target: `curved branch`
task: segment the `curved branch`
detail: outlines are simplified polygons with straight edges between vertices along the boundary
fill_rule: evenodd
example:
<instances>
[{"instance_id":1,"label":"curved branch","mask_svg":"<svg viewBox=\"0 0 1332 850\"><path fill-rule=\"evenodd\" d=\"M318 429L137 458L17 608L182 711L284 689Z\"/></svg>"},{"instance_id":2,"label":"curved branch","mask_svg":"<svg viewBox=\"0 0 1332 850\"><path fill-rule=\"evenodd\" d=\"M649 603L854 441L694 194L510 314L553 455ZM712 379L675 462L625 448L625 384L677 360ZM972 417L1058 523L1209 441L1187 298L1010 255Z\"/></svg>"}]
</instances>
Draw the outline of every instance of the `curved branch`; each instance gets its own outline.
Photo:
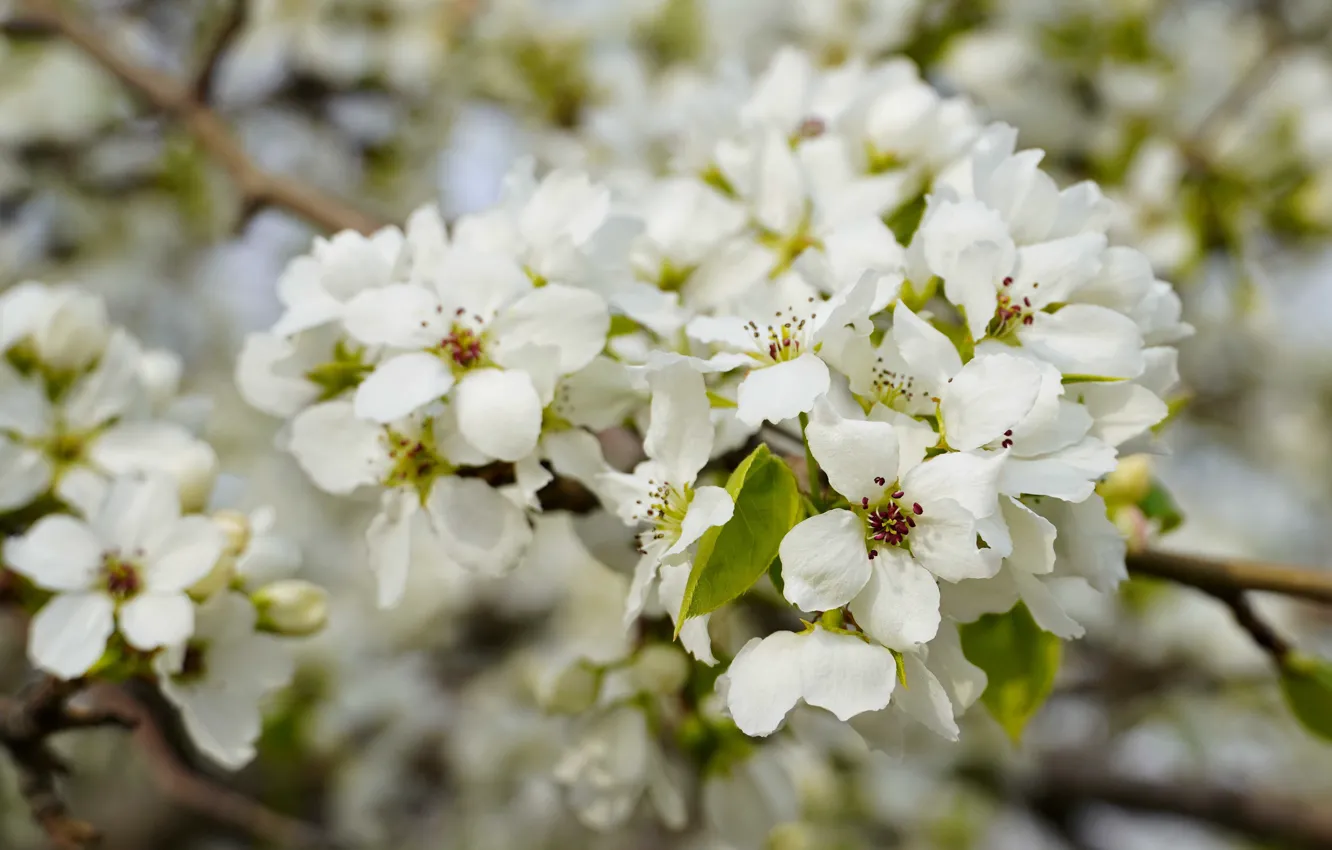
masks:
<instances>
[{"instance_id":1,"label":"curved branch","mask_svg":"<svg viewBox=\"0 0 1332 850\"><path fill-rule=\"evenodd\" d=\"M199 99L196 85L182 84L153 70L128 61L109 45L95 28L53 0L19 0L23 25L56 33L84 51L94 61L154 107L178 120L188 132L230 175L241 195L243 219L268 206L285 209L327 230L350 229L369 234L382 226L381 222L341 200L305 183L265 171L255 164L217 114ZM212 73L205 71L201 81L207 85ZM205 68L211 67L214 57L210 56Z\"/></svg>"},{"instance_id":2,"label":"curved branch","mask_svg":"<svg viewBox=\"0 0 1332 850\"><path fill-rule=\"evenodd\" d=\"M1224 600L1227 596L1248 591L1270 592L1332 605L1332 571L1321 570L1245 560L1225 560L1150 550L1128 554L1127 562L1130 572L1192 586Z\"/></svg>"}]
</instances>

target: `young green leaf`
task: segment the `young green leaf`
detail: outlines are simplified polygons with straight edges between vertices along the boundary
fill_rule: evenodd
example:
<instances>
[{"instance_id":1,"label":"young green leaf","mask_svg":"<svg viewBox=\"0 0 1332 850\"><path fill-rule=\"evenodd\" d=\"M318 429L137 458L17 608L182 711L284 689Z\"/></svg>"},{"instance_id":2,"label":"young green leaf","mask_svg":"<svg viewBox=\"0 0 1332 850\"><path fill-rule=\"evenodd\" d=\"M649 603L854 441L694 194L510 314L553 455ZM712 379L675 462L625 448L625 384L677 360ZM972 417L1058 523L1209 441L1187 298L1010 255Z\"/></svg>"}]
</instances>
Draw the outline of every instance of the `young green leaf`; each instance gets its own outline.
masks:
<instances>
[{"instance_id":1,"label":"young green leaf","mask_svg":"<svg viewBox=\"0 0 1332 850\"><path fill-rule=\"evenodd\" d=\"M958 626L962 647L967 659L985 671L989 681L981 698L987 709L1008 734L1015 744L1019 742L1026 724L1034 716L1051 692L1061 656L1061 643L1058 637L1040 629L1023 603L1019 603L1006 614L988 614L973 623Z\"/></svg>"},{"instance_id":2,"label":"young green leaf","mask_svg":"<svg viewBox=\"0 0 1332 850\"><path fill-rule=\"evenodd\" d=\"M1166 533L1181 525L1184 519L1183 515L1170 493L1159 482L1154 480L1146 496L1138 503L1138 507L1147 518L1156 522L1161 534Z\"/></svg>"},{"instance_id":3,"label":"young green leaf","mask_svg":"<svg viewBox=\"0 0 1332 850\"><path fill-rule=\"evenodd\" d=\"M1282 692L1291 711L1309 733L1323 740L1332 742L1332 664L1317 658L1298 655L1293 655L1284 662L1280 680Z\"/></svg>"},{"instance_id":4,"label":"young green leaf","mask_svg":"<svg viewBox=\"0 0 1332 850\"><path fill-rule=\"evenodd\" d=\"M773 456L766 445L760 445L731 474L725 487L735 501L734 515L726 524L711 529L701 538L682 602L679 623L690 617L709 613L741 595L762 577L776 558L782 537L801 519L802 508L799 490L793 472L780 458Z\"/></svg>"}]
</instances>

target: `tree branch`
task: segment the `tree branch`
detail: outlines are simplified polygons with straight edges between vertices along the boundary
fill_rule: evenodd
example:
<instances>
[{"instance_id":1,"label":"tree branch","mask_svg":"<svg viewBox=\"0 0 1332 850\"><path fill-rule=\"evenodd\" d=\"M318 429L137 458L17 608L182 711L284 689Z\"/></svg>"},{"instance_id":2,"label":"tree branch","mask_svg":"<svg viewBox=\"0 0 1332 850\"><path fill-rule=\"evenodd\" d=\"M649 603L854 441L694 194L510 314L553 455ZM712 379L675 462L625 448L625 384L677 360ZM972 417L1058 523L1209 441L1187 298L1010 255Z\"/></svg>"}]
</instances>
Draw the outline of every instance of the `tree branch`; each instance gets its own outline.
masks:
<instances>
[{"instance_id":1,"label":"tree branch","mask_svg":"<svg viewBox=\"0 0 1332 850\"><path fill-rule=\"evenodd\" d=\"M1152 550L1128 554L1127 562L1130 572L1138 575L1154 577L1192 586L1224 600L1227 595L1249 591L1270 592L1332 605L1332 571L1328 571L1244 560L1224 560Z\"/></svg>"},{"instance_id":2,"label":"tree branch","mask_svg":"<svg viewBox=\"0 0 1332 850\"><path fill-rule=\"evenodd\" d=\"M227 51L245 24L247 16L248 0L223 0L227 5L225 15L211 43L211 47L201 62L199 71L191 88L193 98L201 103L208 103L213 86L222 61Z\"/></svg>"},{"instance_id":3,"label":"tree branch","mask_svg":"<svg viewBox=\"0 0 1332 850\"><path fill-rule=\"evenodd\" d=\"M66 730L110 726L132 727L134 721L112 711L77 708L69 705L67 701L83 687L80 681L63 681L49 677L41 680L16 698L0 697L0 743L8 752L18 769L21 792L35 819L59 850L83 850L97 843L99 835L92 826L71 816L59 792L57 778L70 772L68 767L50 747L49 737Z\"/></svg>"},{"instance_id":4,"label":"tree branch","mask_svg":"<svg viewBox=\"0 0 1332 850\"><path fill-rule=\"evenodd\" d=\"M83 50L88 56L154 107L179 121L200 146L211 154L231 177L241 195L243 219L268 206L285 209L327 230L349 229L369 234L382 226L375 218L312 186L259 168L248 155L220 118L196 95L199 85L183 85L151 69L142 67L127 60L108 44L94 27L66 9L55 0L19 0L22 26L53 31ZM214 54L206 63L201 83L211 84L212 72L208 70L218 59ZM225 39L221 39L219 50L225 49Z\"/></svg>"},{"instance_id":5,"label":"tree branch","mask_svg":"<svg viewBox=\"0 0 1332 850\"><path fill-rule=\"evenodd\" d=\"M120 716L131 718L137 723L134 739L148 762L156 785L162 794L177 805L213 822L231 827L270 846L290 850L337 850L338 843L317 826L276 812L256 801L212 781L186 764L175 751L151 710L123 688L106 687L98 689L96 696L102 706Z\"/></svg>"}]
</instances>

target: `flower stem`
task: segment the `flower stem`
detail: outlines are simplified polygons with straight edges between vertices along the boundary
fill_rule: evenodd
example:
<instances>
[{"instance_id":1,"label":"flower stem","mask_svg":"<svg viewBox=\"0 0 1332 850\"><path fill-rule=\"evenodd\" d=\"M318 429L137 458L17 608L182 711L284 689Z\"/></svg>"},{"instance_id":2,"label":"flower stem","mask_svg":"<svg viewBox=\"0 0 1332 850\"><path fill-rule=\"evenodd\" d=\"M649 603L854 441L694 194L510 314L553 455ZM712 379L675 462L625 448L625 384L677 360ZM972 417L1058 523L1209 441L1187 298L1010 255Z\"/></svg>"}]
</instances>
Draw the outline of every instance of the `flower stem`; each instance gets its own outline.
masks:
<instances>
[{"instance_id":1,"label":"flower stem","mask_svg":"<svg viewBox=\"0 0 1332 850\"><path fill-rule=\"evenodd\" d=\"M822 496L821 471L810 447L806 433L809 421L808 414L800 413L799 418L804 446L810 498L815 508L821 512L824 506Z\"/></svg>"}]
</instances>

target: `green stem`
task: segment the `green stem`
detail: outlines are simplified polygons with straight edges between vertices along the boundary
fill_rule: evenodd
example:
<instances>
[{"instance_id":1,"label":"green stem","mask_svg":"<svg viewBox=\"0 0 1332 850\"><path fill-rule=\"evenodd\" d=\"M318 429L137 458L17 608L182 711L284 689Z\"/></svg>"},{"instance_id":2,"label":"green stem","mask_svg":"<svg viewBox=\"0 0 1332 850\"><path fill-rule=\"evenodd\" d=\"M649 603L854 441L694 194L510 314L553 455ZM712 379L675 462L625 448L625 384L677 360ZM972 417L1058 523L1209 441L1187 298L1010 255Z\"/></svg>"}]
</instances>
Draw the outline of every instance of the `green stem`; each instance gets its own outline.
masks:
<instances>
[{"instance_id":1,"label":"green stem","mask_svg":"<svg viewBox=\"0 0 1332 850\"><path fill-rule=\"evenodd\" d=\"M820 478L821 474L820 468L814 456L806 434L809 419L807 413L800 413L799 418L804 446L809 488L809 496L814 506L821 512L823 508L822 489Z\"/></svg>"}]
</instances>

